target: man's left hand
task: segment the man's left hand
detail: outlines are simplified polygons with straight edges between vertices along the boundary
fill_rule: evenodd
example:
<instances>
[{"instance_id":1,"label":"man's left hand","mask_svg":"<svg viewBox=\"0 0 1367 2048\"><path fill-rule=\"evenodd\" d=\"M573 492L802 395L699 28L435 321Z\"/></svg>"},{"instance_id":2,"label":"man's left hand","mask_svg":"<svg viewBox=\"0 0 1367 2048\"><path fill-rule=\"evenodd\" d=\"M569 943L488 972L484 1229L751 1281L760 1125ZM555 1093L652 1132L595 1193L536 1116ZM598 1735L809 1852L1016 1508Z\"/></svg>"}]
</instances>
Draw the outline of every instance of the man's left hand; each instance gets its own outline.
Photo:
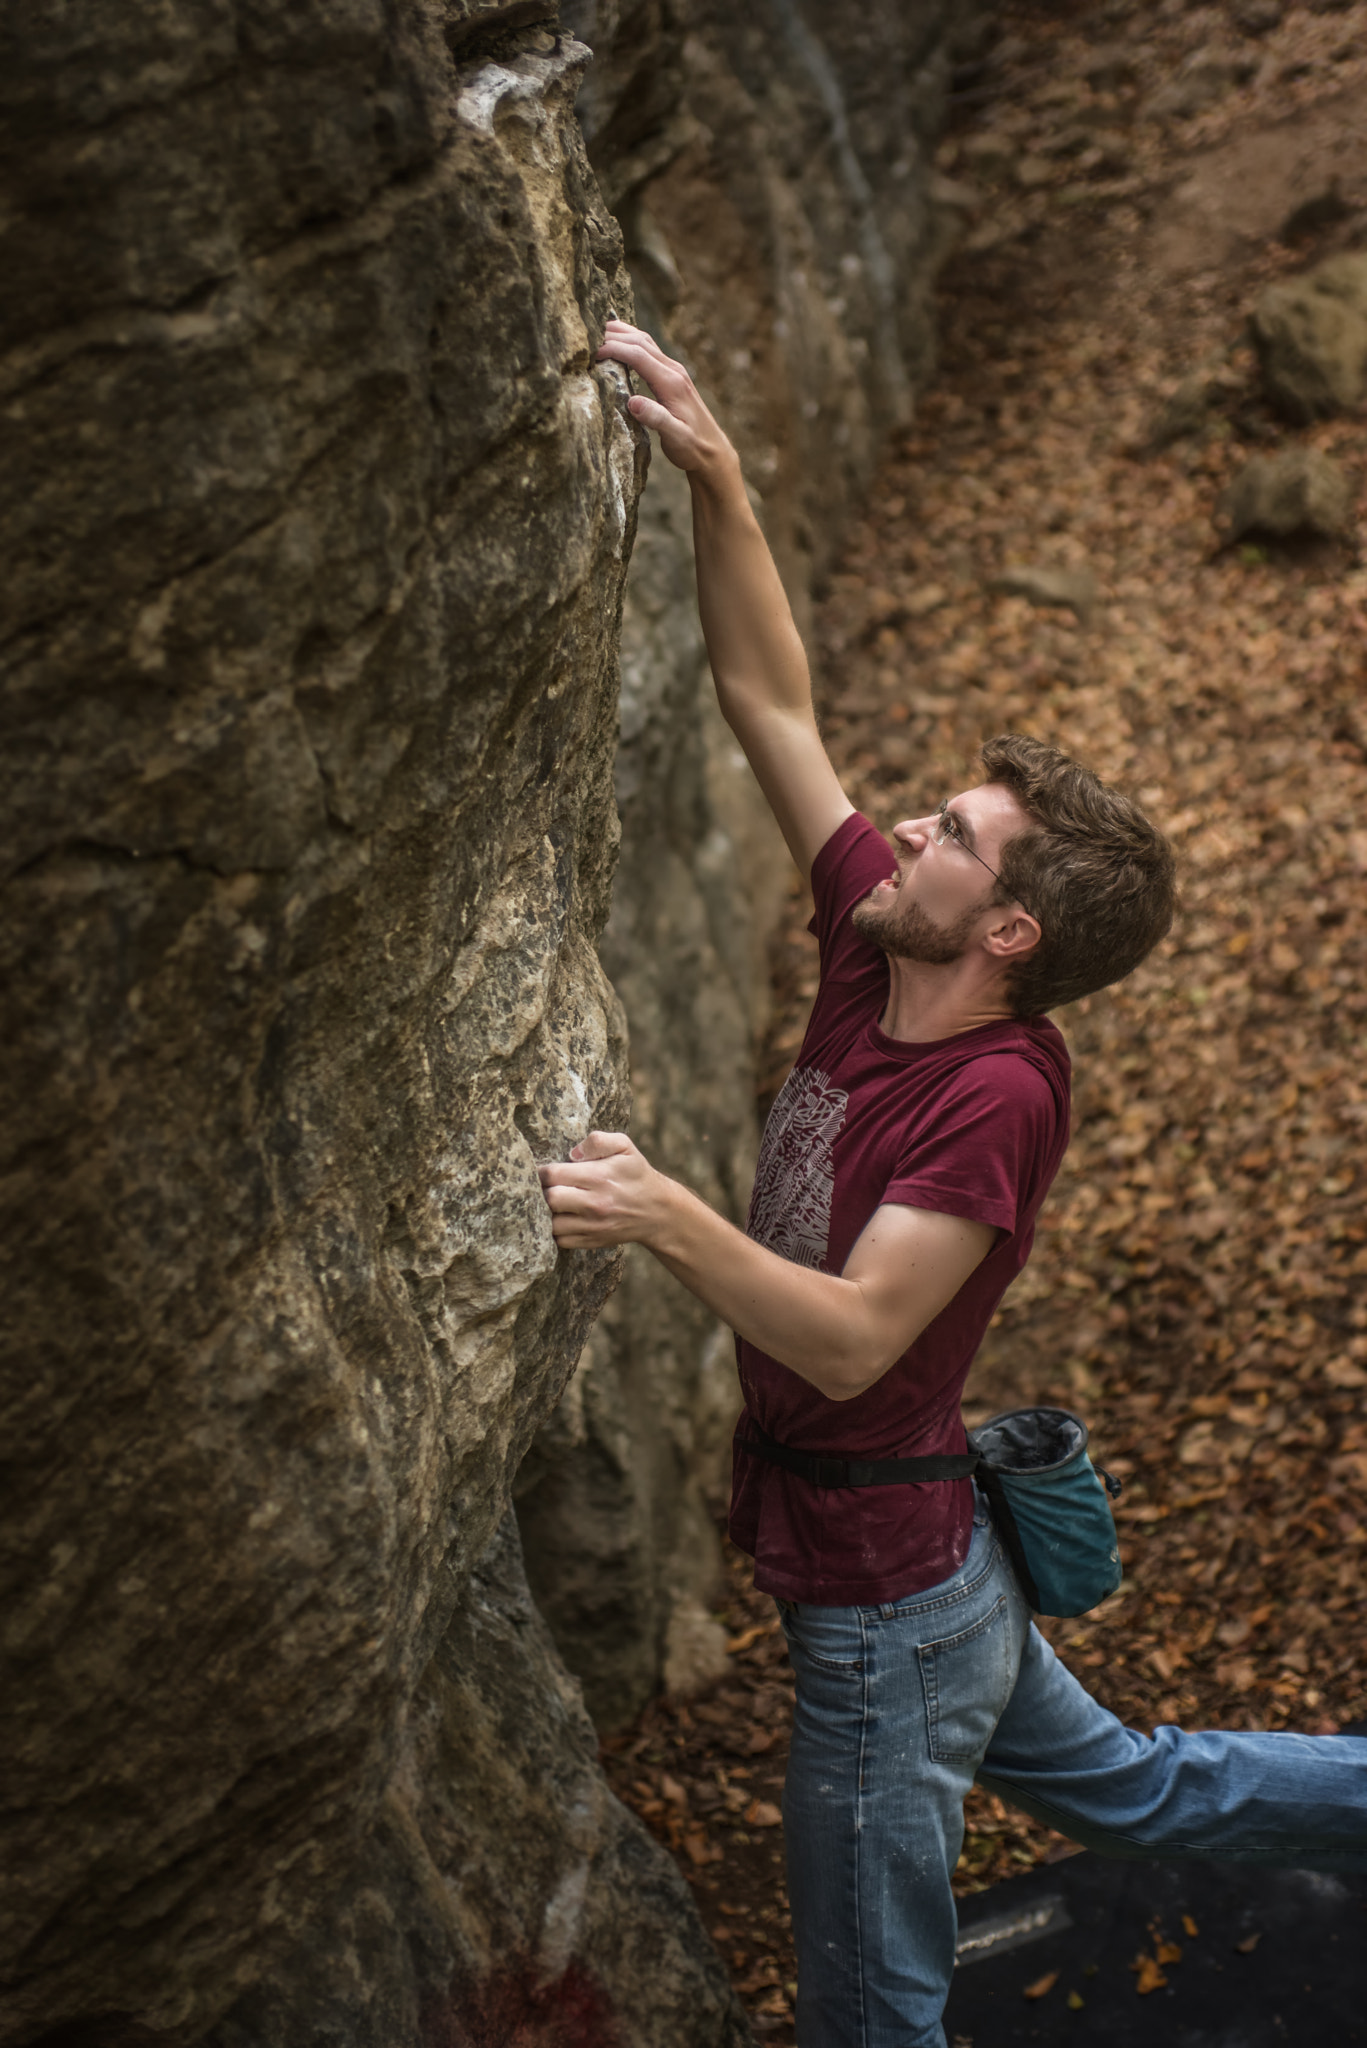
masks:
<instances>
[{"instance_id":1,"label":"man's left hand","mask_svg":"<svg viewBox=\"0 0 1367 2048\"><path fill-rule=\"evenodd\" d=\"M537 1171L552 1214L552 1229L558 1249L601 1247L631 1242L647 1242L662 1213L662 1197L670 1185L624 1134L594 1131L572 1149L568 1162L543 1165Z\"/></svg>"}]
</instances>

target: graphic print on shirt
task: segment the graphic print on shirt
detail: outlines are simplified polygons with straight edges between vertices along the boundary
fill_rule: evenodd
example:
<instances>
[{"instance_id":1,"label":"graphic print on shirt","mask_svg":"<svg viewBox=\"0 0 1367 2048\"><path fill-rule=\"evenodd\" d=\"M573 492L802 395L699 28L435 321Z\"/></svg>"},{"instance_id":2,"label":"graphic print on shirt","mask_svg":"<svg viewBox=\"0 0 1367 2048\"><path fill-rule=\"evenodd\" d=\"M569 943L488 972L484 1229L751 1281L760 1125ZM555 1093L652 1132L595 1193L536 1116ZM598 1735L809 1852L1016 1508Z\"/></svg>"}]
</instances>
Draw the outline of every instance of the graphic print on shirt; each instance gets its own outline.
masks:
<instances>
[{"instance_id":1,"label":"graphic print on shirt","mask_svg":"<svg viewBox=\"0 0 1367 2048\"><path fill-rule=\"evenodd\" d=\"M827 1254L834 1185L833 1144L845 1120L849 1092L831 1086L829 1076L816 1068L794 1068L775 1101L766 1124L754 1182L746 1234L778 1254L807 1267L822 1268Z\"/></svg>"}]
</instances>

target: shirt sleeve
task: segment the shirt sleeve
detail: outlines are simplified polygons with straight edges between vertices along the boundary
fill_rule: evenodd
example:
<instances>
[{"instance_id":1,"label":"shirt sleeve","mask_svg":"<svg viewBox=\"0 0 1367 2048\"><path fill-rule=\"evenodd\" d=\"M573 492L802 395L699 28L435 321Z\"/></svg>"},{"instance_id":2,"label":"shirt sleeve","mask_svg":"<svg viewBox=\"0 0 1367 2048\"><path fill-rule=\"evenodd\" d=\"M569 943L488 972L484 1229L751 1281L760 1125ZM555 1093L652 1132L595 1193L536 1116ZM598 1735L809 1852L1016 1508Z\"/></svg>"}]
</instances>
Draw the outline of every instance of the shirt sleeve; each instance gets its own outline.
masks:
<instances>
[{"instance_id":1,"label":"shirt sleeve","mask_svg":"<svg viewBox=\"0 0 1367 2048\"><path fill-rule=\"evenodd\" d=\"M822 981L855 979L871 972L886 973L886 958L878 947L858 937L850 924L850 911L893 872L894 860L888 843L865 816L857 812L846 818L821 848L813 864L812 883L815 911L808 927L819 939Z\"/></svg>"},{"instance_id":2,"label":"shirt sleeve","mask_svg":"<svg viewBox=\"0 0 1367 2048\"><path fill-rule=\"evenodd\" d=\"M1028 1220L1036 1204L1041 1179L1055 1150L1059 1112L1053 1088L1029 1059L1013 1054L982 1057L970 1063L948 1088L933 1131L920 1133L885 1189L883 1201L957 1216L1013 1233Z\"/></svg>"}]
</instances>

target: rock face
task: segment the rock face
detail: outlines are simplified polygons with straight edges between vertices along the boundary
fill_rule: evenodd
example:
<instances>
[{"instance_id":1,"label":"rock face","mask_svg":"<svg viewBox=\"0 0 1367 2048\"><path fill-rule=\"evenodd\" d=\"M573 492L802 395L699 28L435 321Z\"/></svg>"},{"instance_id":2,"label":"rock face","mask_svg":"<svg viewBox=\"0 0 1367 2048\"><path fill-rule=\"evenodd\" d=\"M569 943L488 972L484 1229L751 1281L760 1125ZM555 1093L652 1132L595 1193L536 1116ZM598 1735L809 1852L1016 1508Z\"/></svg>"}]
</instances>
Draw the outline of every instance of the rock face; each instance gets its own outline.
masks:
<instances>
[{"instance_id":1,"label":"rock face","mask_svg":"<svg viewBox=\"0 0 1367 2048\"><path fill-rule=\"evenodd\" d=\"M713 1321L636 1260L569 1402L556 1407L621 1261L555 1252L533 1167L629 1113L623 1011L596 958L619 833L613 795L619 624L627 661L619 797L633 839L604 950L640 1023L635 1128L655 1155L738 1215L750 1165L749 1050L767 904L780 874L703 686L678 481L650 499L637 582L621 611L644 460L618 373L591 367L603 319L631 306L620 233L592 178L573 104L588 52L522 0L156 0L13 15L0 50L6 294L0 318L6 561L3 912L4 1380L0 2042L357 2048L739 2043L746 2029L676 1871L606 1793L574 1690L528 1600L506 1504L522 1460L533 1579L573 1654L575 1602L627 1631L629 1655L583 1666L604 1712L716 1655L702 1599L715 1550L703 1506L726 1409L727 1362ZM962 8L770 4L745 16L606 3L581 24L599 46L583 118L642 281L737 433L798 604L927 362L929 277L947 230L925 157ZM552 1568L557 1528L588 1531Z\"/></svg>"},{"instance_id":2,"label":"rock face","mask_svg":"<svg viewBox=\"0 0 1367 2048\"><path fill-rule=\"evenodd\" d=\"M963 192L935 174L930 158L954 61L982 23L976 6L760 0L742 10L690 0L636 5L574 0L564 13L597 54L578 103L592 161L624 230L640 318L690 366L736 441L800 623L884 445L932 368L930 295L937 266L960 230ZM789 868L762 802L716 709L696 618L687 487L659 460L644 497L623 622L623 728L616 783L624 837L602 957L630 1017L633 1135L651 1159L742 1221L755 1159L754 1046L766 1005L765 942ZM602 1727L626 1721L662 1679L681 1691L718 1670L722 1634L706 1613L718 1555L712 1520L737 1401L730 1336L645 1254L629 1250L623 1285L608 1305L563 1408L542 1434L519 1480L518 1506L533 1587Z\"/></svg>"},{"instance_id":3,"label":"rock face","mask_svg":"<svg viewBox=\"0 0 1367 2048\"><path fill-rule=\"evenodd\" d=\"M476 1903L500 1819L479 1808L482 1848L442 1821L450 1752L474 1754L510 1680L460 1602L505 1513L512 1473L560 1394L616 1269L612 1257L556 1258L533 1166L626 1109L622 1014L594 955L613 867L617 624L642 462L615 375L589 367L607 307L629 303L617 229L597 198L572 108L587 52L567 38L515 27L525 9L327 1L315 7L65 9L2 53L12 180L6 214L6 708L3 962L6 1249L3 1974L0 2039L28 2042L80 2021L91 2038L199 2039L254 1984L274 1989L234 2038L309 2038L313 1993L335 1979L333 2039L476 2039L458 2018L407 2035L366 2031L366 2001L434 1997L449 1954L463 2014L531 1974L535 2009L607 1999L588 1930L615 1916L679 1962L670 1992L634 1992L630 2037L722 2041L734 2028L712 1954L665 1863L595 1791L587 1736L539 1635L523 1659L543 1727L524 1736L530 1766L565 1741L562 1778L523 1795L539 1846ZM427 1924L464 1930L412 1965ZM564 1805L559 1834L534 1819L535 1798ZM498 1601L516 1599L513 1558L501 1553Z\"/></svg>"},{"instance_id":4,"label":"rock face","mask_svg":"<svg viewBox=\"0 0 1367 2048\"><path fill-rule=\"evenodd\" d=\"M479 1565L412 1703L399 1759L365 1859L292 1957L287 1975L244 1996L203 2048L394 2048L397 2043L442 2048L543 2041L555 2048L738 2048L751 2037L735 2007L721 1958L689 1935L697 1919L679 1869L609 1792L598 1766L595 1732L526 1588L512 1514Z\"/></svg>"}]
</instances>

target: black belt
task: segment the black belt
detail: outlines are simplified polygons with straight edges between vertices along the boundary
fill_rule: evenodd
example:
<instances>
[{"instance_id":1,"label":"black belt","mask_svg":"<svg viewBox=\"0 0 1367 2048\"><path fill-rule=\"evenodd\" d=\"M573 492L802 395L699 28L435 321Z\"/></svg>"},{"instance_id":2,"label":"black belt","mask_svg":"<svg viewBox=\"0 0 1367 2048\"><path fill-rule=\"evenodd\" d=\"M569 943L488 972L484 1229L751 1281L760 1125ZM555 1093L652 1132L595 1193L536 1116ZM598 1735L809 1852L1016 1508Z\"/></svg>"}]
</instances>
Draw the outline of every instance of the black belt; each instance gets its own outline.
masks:
<instances>
[{"instance_id":1,"label":"black belt","mask_svg":"<svg viewBox=\"0 0 1367 2048\"><path fill-rule=\"evenodd\" d=\"M996 1522L1018 1574L1027 1601L1038 1612L1041 1600L1022 1547L1013 1515L997 1475L978 1451L878 1461L835 1458L796 1450L773 1441L751 1421L752 1436L736 1438L737 1447L795 1473L819 1487L834 1488L961 1480L978 1475L991 1503Z\"/></svg>"},{"instance_id":2,"label":"black belt","mask_svg":"<svg viewBox=\"0 0 1367 2048\"><path fill-rule=\"evenodd\" d=\"M752 1436L736 1438L737 1447L792 1472L825 1489L968 1479L973 1476L983 1461L978 1453L935 1455L879 1461L838 1458L796 1450L772 1440L752 1422Z\"/></svg>"}]
</instances>

